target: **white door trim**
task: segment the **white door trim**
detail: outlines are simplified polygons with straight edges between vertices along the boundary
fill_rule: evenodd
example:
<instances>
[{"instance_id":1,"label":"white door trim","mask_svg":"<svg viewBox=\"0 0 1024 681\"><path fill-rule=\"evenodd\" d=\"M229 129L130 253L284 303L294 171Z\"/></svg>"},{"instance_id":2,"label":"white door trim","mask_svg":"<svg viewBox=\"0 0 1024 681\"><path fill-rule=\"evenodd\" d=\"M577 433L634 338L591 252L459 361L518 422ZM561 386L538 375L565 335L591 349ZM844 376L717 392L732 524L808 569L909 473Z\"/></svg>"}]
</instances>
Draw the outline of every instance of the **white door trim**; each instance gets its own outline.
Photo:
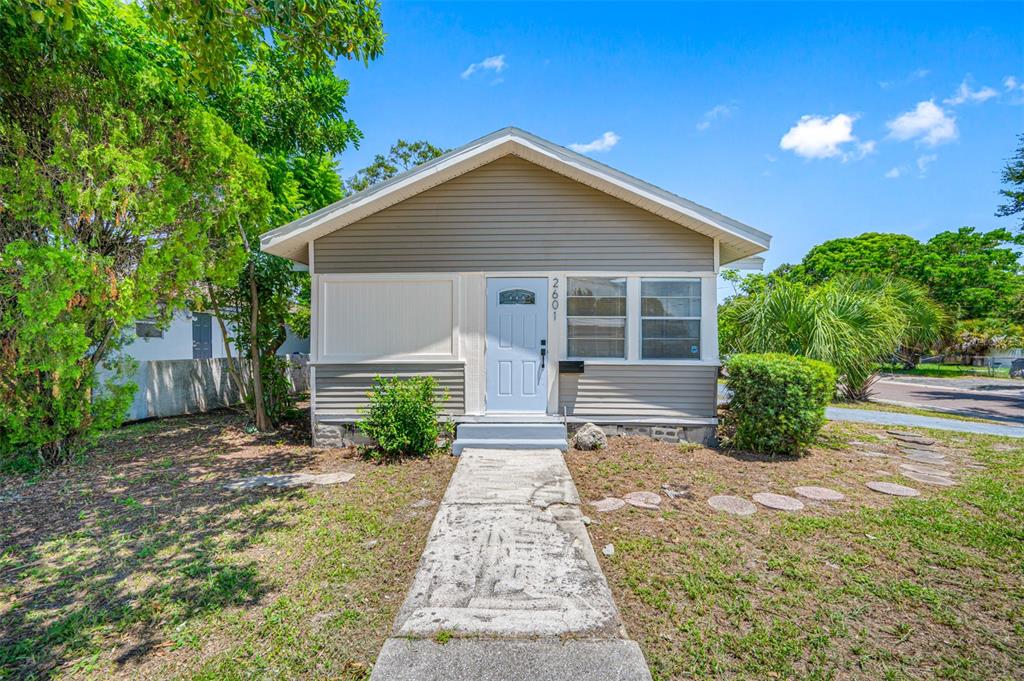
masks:
<instances>
[{"instance_id":1,"label":"white door trim","mask_svg":"<svg viewBox=\"0 0 1024 681\"><path fill-rule=\"evenodd\" d=\"M553 376L557 374L557 367L552 368L553 354L548 335L552 326L548 316L551 312L550 297L551 278L542 274L511 276L502 273L485 276L484 289L484 348L483 375L485 412L495 414L523 413L547 414L550 400L550 391ZM499 376L493 372L492 361L496 361L500 354L511 352L493 345L492 341L504 317L493 316L502 310L496 296L503 290L506 281L510 287L534 290L541 299L536 301L536 308L514 305L505 311L533 309L531 315L523 319L528 322L530 318L539 320L541 326L531 334L528 323L523 332L523 338L538 345L529 349L537 353L534 362L530 362L529 351L527 359L513 359L510 377L511 389L509 396L500 398L503 404L498 404ZM519 390L530 371L540 371L544 382L539 391L531 395ZM522 357L522 353L515 353L513 344L512 356ZM513 327L510 331L513 338L517 335ZM527 286L532 279L533 287Z\"/></svg>"}]
</instances>

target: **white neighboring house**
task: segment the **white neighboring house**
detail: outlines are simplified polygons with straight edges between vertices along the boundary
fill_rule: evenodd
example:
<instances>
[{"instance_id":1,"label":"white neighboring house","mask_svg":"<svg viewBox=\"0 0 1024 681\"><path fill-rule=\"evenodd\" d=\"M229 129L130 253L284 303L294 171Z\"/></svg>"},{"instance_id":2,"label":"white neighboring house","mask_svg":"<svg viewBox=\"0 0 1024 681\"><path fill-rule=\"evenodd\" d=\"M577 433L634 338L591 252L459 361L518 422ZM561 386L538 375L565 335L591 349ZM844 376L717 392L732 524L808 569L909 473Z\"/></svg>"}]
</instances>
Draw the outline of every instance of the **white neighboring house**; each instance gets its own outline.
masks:
<instances>
[{"instance_id":1,"label":"white neighboring house","mask_svg":"<svg viewBox=\"0 0 1024 681\"><path fill-rule=\"evenodd\" d=\"M241 399L238 388L228 372L224 339L220 324L212 314L187 311L176 311L167 325L162 327L152 318L138 320L128 332L135 337L122 348L122 353L134 359L138 364L131 379L138 387L126 417L127 421L196 413L239 403ZM278 351L278 355L287 355L298 368L289 374L294 390L305 390L305 362L310 342L289 332L286 341ZM238 354L232 343L232 357L237 360Z\"/></svg>"},{"instance_id":2,"label":"white neighboring house","mask_svg":"<svg viewBox=\"0 0 1024 681\"><path fill-rule=\"evenodd\" d=\"M174 314L167 327L161 328L153 317L136 321L134 329L134 339L121 350L139 362L169 360L206 359L226 357L222 331L212 314L187 311L179 311ZM232 354L237 355L232 345Z\"/></svg>"},{"instance_id":3,"label":"white neighboring house","mask_svg":"<svg viewBox=\"0 0 1024 681\"><path fill-rule=\"evenodd\" d=\"M198 313L186 310L174 313L170 323L164 328L159 327L155 319L149 318L136 321L134 328L134 339L121 350L139 362L173 360L213 359L226 357L224 341L220 325L214 316L208 313ZM279 355L309 354L309 340L298 337L289 330L286 341L278 351ZM232 343L232 356L237 358L237 352Z\"/></svg>"}]
</instances>

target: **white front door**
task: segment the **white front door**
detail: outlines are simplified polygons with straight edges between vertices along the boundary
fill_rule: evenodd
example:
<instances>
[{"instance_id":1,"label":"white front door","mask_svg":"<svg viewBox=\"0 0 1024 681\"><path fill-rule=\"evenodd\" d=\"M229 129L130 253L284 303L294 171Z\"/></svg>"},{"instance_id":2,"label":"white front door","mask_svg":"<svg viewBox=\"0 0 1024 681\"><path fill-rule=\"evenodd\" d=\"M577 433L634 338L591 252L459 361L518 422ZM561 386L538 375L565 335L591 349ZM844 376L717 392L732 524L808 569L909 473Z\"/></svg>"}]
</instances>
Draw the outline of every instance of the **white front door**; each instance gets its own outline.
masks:
<instances>
[{"instance_id":1,"label":"white front door","mask_svg":"<svg viewBox=\"0 0 1024 681\"><path fill-rule=\"evenodd\" d=\"M486 398L486 412L545 413L547 402L547 368L550 358L547 354L547 295L548 279L540 277L532 278L487 278Z\"/></svg>"}]
</instances>

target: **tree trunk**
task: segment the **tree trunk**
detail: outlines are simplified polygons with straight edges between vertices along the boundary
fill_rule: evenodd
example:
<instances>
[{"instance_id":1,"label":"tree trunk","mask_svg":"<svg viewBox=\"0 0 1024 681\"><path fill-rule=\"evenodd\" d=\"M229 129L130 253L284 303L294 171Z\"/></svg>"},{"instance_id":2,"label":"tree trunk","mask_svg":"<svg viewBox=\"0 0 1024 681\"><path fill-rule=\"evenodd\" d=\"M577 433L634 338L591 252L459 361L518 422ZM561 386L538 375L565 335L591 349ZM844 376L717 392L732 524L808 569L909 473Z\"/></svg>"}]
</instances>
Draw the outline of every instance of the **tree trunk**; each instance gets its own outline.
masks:
<instances>
[{"instance_id":1,"label":"tree trunk","mask_svg":"<svg viewBox=\"0 0 1024 681\"><path fill-rule=\"evenodd\" d=\"M256 428L263 433L272 429L272 425L266 411L261 371L261 359L258 341L259 311L259 299L255 273L255 266L253 254L249 246L248 238L240 222L239 228L248 257L248 273L250 289L250 354L252 366L253 382L253 398L255 422Z\"/></svg>"}]
</instances>

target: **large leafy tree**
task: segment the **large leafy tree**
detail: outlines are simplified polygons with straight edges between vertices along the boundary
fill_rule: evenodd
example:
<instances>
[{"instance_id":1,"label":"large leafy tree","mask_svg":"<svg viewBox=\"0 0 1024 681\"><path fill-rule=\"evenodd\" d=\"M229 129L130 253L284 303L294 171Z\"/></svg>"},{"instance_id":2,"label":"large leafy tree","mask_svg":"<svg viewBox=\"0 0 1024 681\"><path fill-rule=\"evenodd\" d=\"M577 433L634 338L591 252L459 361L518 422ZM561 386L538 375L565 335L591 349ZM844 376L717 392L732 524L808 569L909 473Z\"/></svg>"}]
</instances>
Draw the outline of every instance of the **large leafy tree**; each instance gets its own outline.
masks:
<instances>
[{"instance_id":1,"label":"large leafy tree","mask_svg":"<svg viewBox=\"0 0 1024 681\"><path fill-rule=\"evenodd\" d=\"M842 275L876 273L908 279L925 286L933 298L943 304L957 319L968 319L1013 316L1024 284L1018 246L1024 244L1024 238L1004 229L981 232L969 226L957 230L945 231L922 243L907 235L867 233L855 237L830 240L812 248L799 264L779 274L789 279L814 284Z\"/></svg>"},{"instance_id":2,"label":"large leafy tree","mask_svg":"<svg viewBox=\"0 0 1024 681\"><path fill-rule=\"evenodd\" d=\"M242 227L248 260L238 279L228 286L207 285L207 304L226 322L225 333L251 367L251 372L233 371L259 430L271 430L286 412L292 401L276 352L284 342L288 326L308 334L308 314L300 301L308 298L308 273L295 270L290 262L258 251L259 233L281 225L339 199L343 190L332 159L362 137L355 123L344 116L348 82L336 77L329 65L292 69L288 57L272 47L255 53L239 79L213 97L213 106L257 154L267 174L272 203L266 221L253 221Z\"/></svg>"},{"instance_id":3,"label":"large leafy tree","mask_svg":"<svg viewBox=\"0 0 1024 681\"><path fill-rule=\"evenodd\" d=\"M811 283L819 283L839 274L850 273L864 273L889 274L914 278L916 265L923 245L909 235L882 233L865 233L856 237L833 239L813 247L793 270L792 277Z\"/></svg>"},{"instance_id":4,"label":"large leafy tree","mask_svg":"<svg viewBox=\"0 0 1024 681\"><path fill-rule=\"evenodd\" d=\"M1021 232L1024 232L1024 133L1018 136L1018 145L1013 157L1009 159L1001 174L1001 178L1005 186L999 193L1005 197L1006 201L997 208L996 215L1002 217L1019 216Z\"/></svg>"},{"instance_id":5,"label":"large leafy tree","mask_svg":"<svg viewBox=\"0 0 1024 681\"><path fill-rule=\"evenodd\" d=\"M376 3L369 1L301 3L242 2L200 3L183 0L130 3L108 0L21 2L0 0L0 399L0 454L28 450L58 461L83 438L122 417L131 390L98 383L96 370L119 348L122 329L139 316L169 312L200 294L199 281L219 287L234 281L251 260L243 244L289 209L302 210L311 196L325 194L322 186L303 195L300 177L323 176L323 163L317 154L353 137L353 126L329 106L273 112L267 102L338 94L326 80L326 66L339 56L368 59L379 53L383 38ZM277 151L287 171L274 177L268 147Z\"/></svg>"},{"instance_id":6,"label":"large leafy tree","mask_svg":"<svg viewBox=\"0 0 1024 681\"><path fill-rule=\"evenodd\" d=\"M354 193L360 191L444 154L447 150L438 147L425 140L409 142L400 138L389 150L387 154L377 154L372 163L356 172L346 183L347 192Z\"/></svg>"},{"instance_id":7,"label":"large leafy tree","mask_svg":"<svg viewBox=\"0 0 1024 681\"><path fill-rule=\"evenodd\" d=\"M1016 235L1002 228L982 233L968 226L957 230L939 233L926 243L917 265L916 279L928 287L934 298L942 303L960 319L997 318L1012 316L1024 283L1024 269L1021 265L1019 245L1024 245L1024 235Z\"/></svg>"}]
</instances>

